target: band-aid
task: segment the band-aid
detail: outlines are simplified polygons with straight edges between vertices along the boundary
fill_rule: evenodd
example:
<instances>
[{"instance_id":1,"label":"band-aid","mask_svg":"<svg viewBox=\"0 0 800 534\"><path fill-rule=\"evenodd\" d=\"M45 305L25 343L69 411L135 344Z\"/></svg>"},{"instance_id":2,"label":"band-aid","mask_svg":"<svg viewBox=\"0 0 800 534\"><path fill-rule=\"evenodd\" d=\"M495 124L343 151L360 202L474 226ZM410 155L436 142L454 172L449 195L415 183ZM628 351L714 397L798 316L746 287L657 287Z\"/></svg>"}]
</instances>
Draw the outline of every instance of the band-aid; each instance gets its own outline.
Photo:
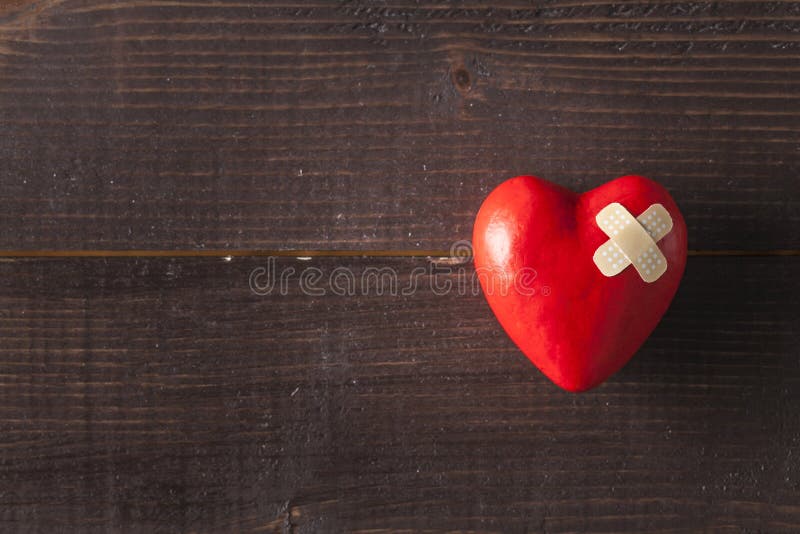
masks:
<instances>
[{"instance_id":1,"label":"band-aid","mask_svg":"<svg viewBox=\"0 0 800 534\"><path fill-rule=\"evenodd\" d=\"M617 275L632 263L645 282L654 282L666 271L667 262L656 243L671 231L673 223L668 211L660 204L653 204L635 219L620 203L611 203L597 214L596 219L599 227L611 238L596 250L593 259L602 274L609 277Z\"/></svg>"}]
</instances>

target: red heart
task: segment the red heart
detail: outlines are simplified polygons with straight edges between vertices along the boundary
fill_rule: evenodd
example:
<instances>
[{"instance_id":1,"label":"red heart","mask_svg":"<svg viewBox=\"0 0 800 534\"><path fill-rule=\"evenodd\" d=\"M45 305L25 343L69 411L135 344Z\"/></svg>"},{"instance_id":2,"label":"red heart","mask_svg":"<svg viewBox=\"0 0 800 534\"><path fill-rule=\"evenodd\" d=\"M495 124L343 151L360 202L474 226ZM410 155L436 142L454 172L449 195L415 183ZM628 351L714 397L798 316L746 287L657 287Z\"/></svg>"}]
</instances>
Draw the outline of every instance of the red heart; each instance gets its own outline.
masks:
<instances>
[{"instance_id":1,"label":"red heart","mask_svg":"<svg viewBox=\"0 0 800 534\"><path fill-rule=\"evenodd\" d=\"M685 267L687 252L687 234L684 220L674 201L663 187L642 176L623 176L581 195L533 176L520 176L502 183L485 200L476 217L473 240L475 266L486 298L499 321L512 339L534 364L557 385L574 392L586 390L601 383L625 364L651 333L668 307L677 289ZM667 262L666 272L653 283L646 283L631 264L612 278L604 276L592 260L596 249L610 238L598 227L595 217L603 207L618 202L636 218L652 204L661 203L673 219L673 229L657 243Z\"/></svg>"}]
</instances>

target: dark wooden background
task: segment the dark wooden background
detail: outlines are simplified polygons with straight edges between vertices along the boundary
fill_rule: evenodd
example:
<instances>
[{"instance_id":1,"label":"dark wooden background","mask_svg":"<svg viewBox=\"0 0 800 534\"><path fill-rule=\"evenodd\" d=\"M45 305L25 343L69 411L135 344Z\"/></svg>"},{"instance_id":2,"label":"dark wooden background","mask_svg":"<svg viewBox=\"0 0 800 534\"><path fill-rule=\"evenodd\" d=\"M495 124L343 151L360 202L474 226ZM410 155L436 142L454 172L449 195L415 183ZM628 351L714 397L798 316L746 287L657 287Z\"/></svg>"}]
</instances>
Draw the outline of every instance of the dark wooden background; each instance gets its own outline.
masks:
<instances>
[{"instance_id":1,"label":"dark wooden background","mask_svg":"<svg viewBox=\"0 0 800 534\"><path fill-rule=\"evenodd\" d=\"M10 532L228 532L325 532L398 530L528 532L790 532L800 530L800 256L800 2L629 2L581 1L431 3L422 1L273 3L250 0L12 0L0 9L0 530ZM437 294L427 273L414 294L305 295L294 282L285 294L255 295L249 277L274 250L278 268L352 269L392 268L406 284L416 270L442 265L452 243L470 238L472 218L486 194L505 178L530 172L582 191L627 172L648 175L667 186L687 217L692 253L679 294L659 327L631 363L601 387L581 395L565 393L546 380L507 339L480 295Z\"/></svg>"}]
</instances>

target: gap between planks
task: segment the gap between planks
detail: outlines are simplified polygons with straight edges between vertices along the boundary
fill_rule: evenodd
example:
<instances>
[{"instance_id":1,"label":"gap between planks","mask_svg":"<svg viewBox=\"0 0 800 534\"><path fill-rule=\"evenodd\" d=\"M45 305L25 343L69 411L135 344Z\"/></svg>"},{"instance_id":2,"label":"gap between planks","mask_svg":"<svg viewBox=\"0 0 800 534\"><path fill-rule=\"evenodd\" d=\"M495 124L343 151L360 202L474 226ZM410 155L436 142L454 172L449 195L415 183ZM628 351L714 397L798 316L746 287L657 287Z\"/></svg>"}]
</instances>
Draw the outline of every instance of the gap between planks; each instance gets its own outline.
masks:
<instances>
[{"instance_id":1,"label":"gap between planks","mask_svg":"<svg viewBox=\"0 0 800 534\"><path fill-rule=\"evenodd\" d=\"M264 257L268 256L309 258L322 257L398 257L456 257L463 258L467 256L454 254L449 250L442 249L398 250L333 250L311 249L237 249L233 250L213 249L205 250L183 249L172 250L150 249L141 249L137 250L0 250L0 259L27 258L110 258L119 257L126 258L175 257L199 258ZM774 250L688 250L688 256L800 256L800 249L776 249Z\"/></svg>"}]
</instances>

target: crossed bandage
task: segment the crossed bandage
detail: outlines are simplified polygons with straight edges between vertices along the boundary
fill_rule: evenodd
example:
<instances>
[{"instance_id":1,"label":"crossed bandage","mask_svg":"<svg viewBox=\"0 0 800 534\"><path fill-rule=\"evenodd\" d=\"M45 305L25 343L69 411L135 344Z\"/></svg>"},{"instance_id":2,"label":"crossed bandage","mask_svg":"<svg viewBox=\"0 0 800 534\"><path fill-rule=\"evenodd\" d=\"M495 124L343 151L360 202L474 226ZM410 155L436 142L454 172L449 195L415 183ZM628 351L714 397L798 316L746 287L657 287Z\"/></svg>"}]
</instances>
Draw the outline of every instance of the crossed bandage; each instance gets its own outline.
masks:
<instances>
[{"instance_id":1,"label":"crossed bandage","mask_svg":"<svg viewBox=\"0 0 800 534\"><path fill-rule=\"evenodd\" d=\"M673 223L668 211L660 204L653 204L635 219L620 203L611 203L601 210L596 217L597 224L610 238L595 251L593 259L600 271L607 277L615 276L624 270L631 263L644 281L649 283L657 280L667 270L667 261L656 243L671 231Z\"/></svg>"}]
</instances>

